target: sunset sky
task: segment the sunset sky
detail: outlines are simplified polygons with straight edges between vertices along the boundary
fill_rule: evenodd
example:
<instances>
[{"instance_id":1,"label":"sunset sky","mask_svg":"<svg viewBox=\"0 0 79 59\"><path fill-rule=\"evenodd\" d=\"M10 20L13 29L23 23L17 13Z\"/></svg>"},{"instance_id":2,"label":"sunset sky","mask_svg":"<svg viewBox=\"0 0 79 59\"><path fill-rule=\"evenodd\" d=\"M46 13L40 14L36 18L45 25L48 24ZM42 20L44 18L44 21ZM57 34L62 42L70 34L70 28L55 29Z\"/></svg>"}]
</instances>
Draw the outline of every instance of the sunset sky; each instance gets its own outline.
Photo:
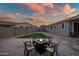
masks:
<instances>
[{"instance_id":1,"label":"sunset sky","mask_svg":"<svg viewBox=\"0 0 79 59\"><path fill-rule=\"evenodd\" d=\"M59 19L61 20L62 19L65 17L68 17L73 15L74 14L79 13L79 3L69 3L71 4L67 3L27 3L23 4L17 3L0 3L0 15L4 15L2 16L6 15L4 16L8 15L10 17L14 17L12 18L17 17L20 19L25 18L23 19L28 19L29 18L35 21L49 20L53 20L54 18L54 20Z\"/></svg>"}]
</instances>

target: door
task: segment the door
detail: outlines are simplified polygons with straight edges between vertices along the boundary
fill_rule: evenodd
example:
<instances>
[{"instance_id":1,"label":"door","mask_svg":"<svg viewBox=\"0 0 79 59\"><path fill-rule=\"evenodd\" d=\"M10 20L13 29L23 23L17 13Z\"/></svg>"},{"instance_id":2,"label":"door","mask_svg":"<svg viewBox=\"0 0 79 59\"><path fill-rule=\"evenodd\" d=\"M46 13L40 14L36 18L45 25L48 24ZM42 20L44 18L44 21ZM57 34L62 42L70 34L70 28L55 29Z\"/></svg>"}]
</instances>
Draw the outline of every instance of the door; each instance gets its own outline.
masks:
<instances>
[{"instance_id":1,"label":"door","mask_svg":"<svg viewBox=\"0 0 79 59\"><path fill-rule=\"evenodd\" d=\"M74 35L75 37L79 37L79 23L75 22L77 23L74 23Z\"/></svg>"}]
</instances>

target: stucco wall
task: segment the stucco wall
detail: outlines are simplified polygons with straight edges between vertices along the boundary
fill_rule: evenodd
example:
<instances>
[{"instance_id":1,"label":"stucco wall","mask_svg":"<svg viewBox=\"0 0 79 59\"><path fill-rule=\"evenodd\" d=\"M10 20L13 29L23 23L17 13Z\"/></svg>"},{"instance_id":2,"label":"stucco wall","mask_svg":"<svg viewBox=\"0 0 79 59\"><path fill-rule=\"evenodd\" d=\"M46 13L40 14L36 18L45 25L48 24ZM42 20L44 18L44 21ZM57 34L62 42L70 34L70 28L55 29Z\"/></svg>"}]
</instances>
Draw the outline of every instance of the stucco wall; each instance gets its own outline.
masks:
<instances>
[{"instance_id":1,"label":"stucco wall","mask_svg":"<svg viewBox=\"0 0 79 59\"><path fill-rule=\"evenodd\" d=\"M1 27L0 25L0 37L10 37L15 36L14 28L12 27Z\"/></svg>"},{"instance_id":2,"label":"stucco wall","mask_svg":"<svg viewBox=\"0 0 79 59\"><path fill-rule=\"evenodd\" d=\"M0 26L0 37L14 37L15 36L22 35L35 32L38 31L36 29L38 28L33 27L35 28L29 27L31 28L19 27L8 27Z\"/></svg>"},{"instance_id":3,"label":"stucco wall","mask_svg":"<svg viewBox=\"0 0 79 59\"><path fill-rule=\"evenodd\" d=\"M46 29L48 32L57 34L64 35L68 36L69 34L69 23L68 22L64 22L64 29L62 29L62 23L57 23L59 24L52 25L52 29L50 28L51 26L46 27Z\"/></svg>"},{"instance_id":4,"label":"stucco wall","mask_svg":"<svg viewBox=\"0 0 79 59\"><path fill-rule=\"evenodd\" d=\"M17 34L19 31L23 31L18 34L22 33L26 34L36 32L38 28L30 24L26 23L22 23L22 24L15 25L15 26L17 30Z\"/></svg>"},{"instance_id":5,"label":"stucco wall","mask_svg":"<svg viewBox=\"0 0 79 59\"><path fill-rule=\"evenodd\" d=\"M26 33L26 29L24 28L15 28L15 32L14 30L16 36L21 35L27 34Z\"/></svg>"}]
</instances>

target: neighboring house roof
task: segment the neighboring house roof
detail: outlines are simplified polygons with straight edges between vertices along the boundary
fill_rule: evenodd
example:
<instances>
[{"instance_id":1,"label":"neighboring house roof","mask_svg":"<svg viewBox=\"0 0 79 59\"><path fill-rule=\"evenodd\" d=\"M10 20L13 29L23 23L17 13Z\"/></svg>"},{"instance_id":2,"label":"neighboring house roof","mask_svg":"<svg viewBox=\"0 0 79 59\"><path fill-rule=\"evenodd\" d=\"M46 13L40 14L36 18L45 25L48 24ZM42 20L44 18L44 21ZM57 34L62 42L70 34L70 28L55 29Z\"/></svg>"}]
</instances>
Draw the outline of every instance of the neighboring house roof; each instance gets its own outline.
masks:
<instances>
[{"instance_id":1,"label":"neighboring house roof","mask_svg":"<svg viewBox=\"0 0 79 59\"><path fill-rule=\"evenodd\" d=\"M27 21L22 22L25 24L28 24L32 26L36 27L38 27L33 24Z\"/></svg>"},{"instance_id":2,"label":"neighboring house roof","mask_svg":"<svg viewBox=\"0 0 79 59\"><path fill-rule=\"evenodd\" d=\"M18 23L11 22L5 21L0 21L0 25L8 25L12 26L18 24Z\"/></svg>"},{"instance_id":3,"label":"neighboring house roof","mask_svg":"<svg viewBox=\"0 0 79 59\"><path fill-rule=\"evenodd\" d=\"M19 24L15 25L15 27L22 26L26 27L27 26L36 27L38 27L28 22L25 21Z\"/></svg>"},{"instance_id":4,"label":"neighboring house roof","mask_svg":"<svg viewBox=\"0 0 79 59\"><path fill-rule=\"evenodd\" d=\"M0 18L0 21L11 22L17 23L21 23L21 21L17 19L13 19L7 18Z\"/></svg>"}]
</instances>

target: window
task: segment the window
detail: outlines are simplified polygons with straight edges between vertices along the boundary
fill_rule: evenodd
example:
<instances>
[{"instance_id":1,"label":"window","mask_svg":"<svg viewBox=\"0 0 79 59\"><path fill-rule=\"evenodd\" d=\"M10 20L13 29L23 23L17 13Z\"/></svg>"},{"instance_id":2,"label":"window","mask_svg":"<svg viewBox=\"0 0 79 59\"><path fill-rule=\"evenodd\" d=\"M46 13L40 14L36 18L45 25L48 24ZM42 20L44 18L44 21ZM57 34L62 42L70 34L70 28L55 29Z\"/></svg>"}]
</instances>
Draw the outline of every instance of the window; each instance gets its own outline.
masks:
<instances>
[{"instance_id":1,"label":"window","mask_svg":"<svg viewBox=\"0 0 79 59\"><path fill-rule=\"evenodd\" d=\"M29 28L29 26L26 26L26 28Z\"/></svg>"},{"instance_id":2,"label":"window","mask_svg":"<svg viewBox=\"0 0 79 59\"><path fill-rule=\"evenodd\" d=\"M62 23L62 29L64 29L64 23Z\"/></svg>"},{"instance_id":3,"label":"window","mask_svg":"<svg viewBox=\"0 0 79 59\"><path fill-rule=\"evenodd\" d=\"M54 25L54 30L56 27L56 25Z\"/></svg>"},{"instance_id":4,"label":"window","mask_svg":"<svg viewBox=\"0 0 79 59\"><path fill-rule=\"evenodd\" d=\"M52 26L49 27L52 29Z\"/></svg>"},{"instance_id":5,"label":"window","mask_svg":"<svg viewBox=\"0 0 79 59\"><path fill-rule=\"evenodd\" d=\"M23 28L23 26L20 26L20 28Z\"/></svg>"}]
</instances>

